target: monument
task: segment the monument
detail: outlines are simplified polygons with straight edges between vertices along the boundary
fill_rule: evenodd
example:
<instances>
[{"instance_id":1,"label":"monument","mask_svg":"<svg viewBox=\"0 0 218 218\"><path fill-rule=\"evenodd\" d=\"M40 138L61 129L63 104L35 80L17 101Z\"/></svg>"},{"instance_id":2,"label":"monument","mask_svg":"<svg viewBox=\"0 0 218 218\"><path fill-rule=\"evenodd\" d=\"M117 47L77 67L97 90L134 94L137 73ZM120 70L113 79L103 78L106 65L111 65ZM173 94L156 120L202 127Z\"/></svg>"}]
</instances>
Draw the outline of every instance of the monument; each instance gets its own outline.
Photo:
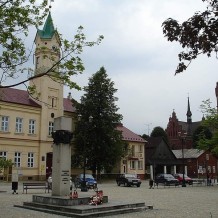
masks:
<instances>
[{"instance_id":1,"label":"monument","mask_svg":"<svg viewBox=\"0 0 218 218\"><path fill-rule=\"evenodd\" d=\"M54 119L54 131L52 134L53 140L54 142L53 147L52 178L52 196L64 196L69 195L70 191L70 186L71 164L71 149L70 142L73 136L72 131L72 120L71 118L63 117L63 116Z\"/></svg>"}]
</instances>

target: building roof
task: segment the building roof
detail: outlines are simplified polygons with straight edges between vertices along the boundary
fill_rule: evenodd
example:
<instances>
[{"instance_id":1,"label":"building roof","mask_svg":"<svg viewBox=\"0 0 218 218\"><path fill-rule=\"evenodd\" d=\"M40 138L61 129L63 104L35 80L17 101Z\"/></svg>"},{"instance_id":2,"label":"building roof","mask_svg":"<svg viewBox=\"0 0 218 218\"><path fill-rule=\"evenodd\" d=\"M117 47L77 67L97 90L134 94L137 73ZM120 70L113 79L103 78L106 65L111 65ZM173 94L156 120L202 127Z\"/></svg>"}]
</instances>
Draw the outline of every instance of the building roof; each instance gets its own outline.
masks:
<instances>
[{"instance_id":1,"label":"building roof","mask_svg":"<svg viewBox=\"0 0 218 218\"><path fill-rule=\"evenodd\" d=\"M65 98L63 99L64 111L71 112L75 112L76 110L76 109L73 105L72 100L68 98Z\"/></svg>"},{"instance_id":2,"label":"building roof","mask_svg":"<svg viewBox=\"0 0 218 218\"><path fill-rule=\"evenodd\" d=\"M35 107L42 107L30 98L28 92L24 90L22 90L11 88L2 88L4 89L0 89L0 101L11 103L19 104L24 105ZM76 109L75 108L73 105L72 100L67 98L64 98L63 101L64 111L71 112L75 112Z\"/></svg>"},{"instance_id":3,"label":"building roof","mask_svg":"<svg viewBox=\"0 0 218 218\"><path fill-rule=\"evenodd\" d=\"M51 15L50 11L48 15L48 16L44 25L43 30L39 30L39 28L37 32L39 34L40 38L47 39L51 39L53 36L55 32L55 31Z\"/></svg>"},{"instance_id":4,"label":"building roof","mask_svg":"<svg viewBox=\"0 0 218 218\"><path fill-rule=\"evenodd\" d=\"M141 137L130 130L123 126L123 124L118 124L117 129L117 130L122 131L122 134L123 140L137 142L141 142L145 143L146 141Z\"/></svg>"},{"instance_id":5,"label":"building roof","mask_svg":"<svg viewBox=\"0 0 218 218\"><path fill-rule=\"evenodd\" d=\"M18 104L31 106L34 107L40 107L40 105L38 104L30 98L28 92L24 90L22 90L11 88L2 88L4 89L0 89L0 101L2 101L12 103Z\"/></svg>"},{"instance_id":6,"label":"building roof","mask_svg":"<svg viewBox=\"0 0 218 218\"><path fill-rule=\"evenodd\" d=\"M169 146L166 142L162 137L150 137L149 136L148 141L145 145L145 153L146 159L145 157L146 163L147 165L152 164L169 165L175 164L179 164L180 163L176 158L176 157L172 151L169 147Z\"/></svg>"},{"instance_id":7,"label":"building roof","mask_svg":"<svg viewBox=\"0 0 218 218\"><path fill-rule=\"evenodd\" d=\"M193 134L196 129L200 126L202 121L195 121L197 122L192 122L190 125L191 134ZM181 125L183 130L187 131L188 126L187 122L183 121L178 121L179 125Z\"/></svg>"},{"instance_id":8,"label":"building roof","mask_svg":"<svg viewBox=\"0 0 218 218\"><path fill-rule=\"evenodd\" d=\"M188 159L189 158L197 158L203 154L204 152L203 150L195 149L183 149L184 153L184 158ZM172 151L177 158L178 159L182 159L182 149L178 150L172 150Z\"/></svg>"}]
</instances>

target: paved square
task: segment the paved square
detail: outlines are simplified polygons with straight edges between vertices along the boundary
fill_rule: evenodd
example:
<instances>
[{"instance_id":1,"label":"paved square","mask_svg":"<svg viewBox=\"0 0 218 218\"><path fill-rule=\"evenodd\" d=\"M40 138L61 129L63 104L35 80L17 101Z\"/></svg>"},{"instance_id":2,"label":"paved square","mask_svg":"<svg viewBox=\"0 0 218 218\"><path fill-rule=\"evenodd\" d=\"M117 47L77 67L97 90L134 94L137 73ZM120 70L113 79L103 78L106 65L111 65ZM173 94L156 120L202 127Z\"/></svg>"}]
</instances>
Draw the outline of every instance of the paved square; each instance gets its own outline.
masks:
<instances>
[{"instance_id":1,"label":"paved square","mask_svg":"<svg viewBox=\"0 0 218 218\"><path fill-rule=\"evenodd\" d=\"M118 187L114 181L99 183L99 190L103 189L104 195L108 195L110 201L130 201L134 202L136 201L145 202L146 205L153 205L154 209L141 212L111 216L107 217L132 218L136 217L140 218L144 217L151 218L198 218L218 218L218 185L210 186L203 186L171 187L165 187L161 186L157 189L149 189L148 181L143 181L140 188L134 187L124 187L122 186ZM32 201L32 194L43 194L45 190L29 190L29 194L22 194L22 182L19 182L18 194L12 194L11 183L0 182L0 217L11 218L45 218L57 218L62 216L60 216L14 207L15 204L22 205L23 201ZM89 191L86 195L93 195L94 191ZM79 196L85 195L78 190Z\"/></svg>"}]
</instances>

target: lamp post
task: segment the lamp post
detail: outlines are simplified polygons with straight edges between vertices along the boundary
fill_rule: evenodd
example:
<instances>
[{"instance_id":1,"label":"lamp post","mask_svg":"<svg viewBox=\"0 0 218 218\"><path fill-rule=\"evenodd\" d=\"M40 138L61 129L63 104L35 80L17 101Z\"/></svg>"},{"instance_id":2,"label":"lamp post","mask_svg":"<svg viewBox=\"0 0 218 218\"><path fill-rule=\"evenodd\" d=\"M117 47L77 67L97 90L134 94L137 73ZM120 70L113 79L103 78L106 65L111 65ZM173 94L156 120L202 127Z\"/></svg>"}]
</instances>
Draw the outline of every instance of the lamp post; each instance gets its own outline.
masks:
<instances>
[{"instance_id":1,"label":"lamp post","mask_svg":"<svg viewBox=\"0 0 218 218\"><path fill-rule=\"evenodd\" d=\"M184 138L182 138L182 155L183 169L183 174L182 187L186 187L185 178L184 173L185 175L185 171L184 158Z\"/></svg>"},{"instance_id":2,"label":"lamp post","mask_svg":"<svg viewBox=\"0 0 218 218\"><path fill-rule=\"evenodd\" d=\"M84 140L83 159L83 179L81 185L81 192L87 192L88 190L87 186L86 185L86 177L85 179L86 171L86 159L87 161L86 156L86 143L87 143L85 139ZM88 123L85 124L84 127L87 128L88 131L89 125L87 124L92 122L93 118L92 116L89 116L89 120ZM80 113L78 116L78 120L81 121L81 119L82 115Z\"/></svg>"},{"instance_id":3,"label":"lamp post","mask_svg":"<svg viewBox=\"0 0 218 218\"><path fill-rule=\"evenodd\" d=\"M183 177L182 178L182 187L186 187L185 176L185 171L184 156L184 137L181 136L181 132L179 132L179 134L182 146L182 173Z\"/></svg>"}]
</instances>

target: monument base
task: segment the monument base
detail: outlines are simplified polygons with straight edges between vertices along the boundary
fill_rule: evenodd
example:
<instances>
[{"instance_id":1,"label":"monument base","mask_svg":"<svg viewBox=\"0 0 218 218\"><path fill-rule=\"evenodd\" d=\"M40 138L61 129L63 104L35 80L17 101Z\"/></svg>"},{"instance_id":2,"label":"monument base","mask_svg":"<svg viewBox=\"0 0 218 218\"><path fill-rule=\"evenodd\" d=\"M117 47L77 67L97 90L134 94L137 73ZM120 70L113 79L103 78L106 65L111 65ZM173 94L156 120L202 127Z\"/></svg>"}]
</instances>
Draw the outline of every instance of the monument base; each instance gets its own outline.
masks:
<instances>
[{"instance_id":1,"label":"monument base","mask_svg":"<svg viewBox=\"0 0 218 218\"><path fill-rule=\"evenodd\" d=\"M84 196L85 197L80 197L76 199L69 199L69 197L59 197L40 195L33 195L33 202L23 202L23 205L13 205L16 207L20 207L25 209L29 209L43 212L53 214L64 216L73 217L100 217L112 215L122 214L126 213L137 212L149 209L153 209L153 206L145 206L145 202L120 202L108 201L108 196L103 196L103 203L99 205L89 205L90 197Z\"/></svg>"}]
</instances>

